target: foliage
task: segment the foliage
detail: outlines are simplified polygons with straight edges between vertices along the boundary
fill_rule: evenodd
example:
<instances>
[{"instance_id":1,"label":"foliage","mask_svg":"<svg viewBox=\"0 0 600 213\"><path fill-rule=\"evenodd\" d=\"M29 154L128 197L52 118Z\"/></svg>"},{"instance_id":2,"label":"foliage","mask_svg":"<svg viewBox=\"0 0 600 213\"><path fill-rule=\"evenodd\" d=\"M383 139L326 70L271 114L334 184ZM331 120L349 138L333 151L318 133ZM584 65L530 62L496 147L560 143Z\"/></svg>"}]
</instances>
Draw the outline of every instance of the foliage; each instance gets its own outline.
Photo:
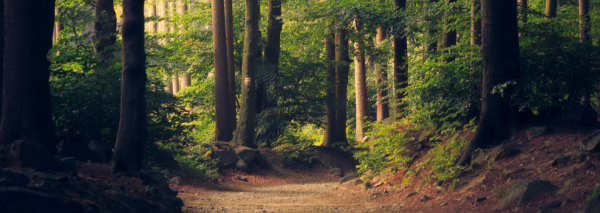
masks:
<instances>
[{"instance_id":1,"label":"foliage","mask_svg":"<svg viewBox=\"0 0 600 213\"><path fill-rule=\"evenodd\" d=\"M367 133L371 139L367 142L361 143L356 147L361 148L367 148L370 150L355 153L355 158L359 159L358 172L364 173L370 170L375 173L397 171L398 166L405 166L409 159L410 149L414 138L407 133L406 129L399 131L399 127L411 128L409 125L407 118L403 120L389 124L380 123L370 124L372 130Z\"/></svg>"},{"instance_id":2,"label":"foliage","mask_svg":"<svg viewBox=\"0 0 600 213\"><path fill-rule=\"evenodd\" d=\"M313 124L301 125L297 123L293 123L287 126L284 131L279 137L277 141L273 144L275 152L287 162L303 161L305 156L304 154L309 151L310 151L313 146L322 144L323 132L322 128L318 128ZM308 159L309 162L313 159ZM307 163L312 164L312 161Z\"/></svg>"}]
</instances>

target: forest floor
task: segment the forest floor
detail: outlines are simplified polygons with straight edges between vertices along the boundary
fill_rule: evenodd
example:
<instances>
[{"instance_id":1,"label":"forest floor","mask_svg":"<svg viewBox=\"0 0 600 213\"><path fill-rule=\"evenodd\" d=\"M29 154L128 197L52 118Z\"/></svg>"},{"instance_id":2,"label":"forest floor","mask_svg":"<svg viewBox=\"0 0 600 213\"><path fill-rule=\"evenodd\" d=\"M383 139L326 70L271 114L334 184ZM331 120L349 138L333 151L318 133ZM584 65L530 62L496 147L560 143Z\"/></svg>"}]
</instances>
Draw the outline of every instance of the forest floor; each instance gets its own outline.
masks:
<instances>
[{"instance_id":1,"label":"forest floor","mask_svg":"<svg viewBox=\"0 0 600 213\"><path fill-rule=\"evenodd\" d=\"M425 170L407 186L400 186L399 182L386 182L382 184L383 177L371 179L372 187L366 188L364 184L357 184L357 177L340 184L341 177L329 174L328 169L319 164L311 168L291 169L284 166L272 150L261 150L271 164L272 169L249 173L232 170L223 170L218 184L185 176L179 184L171 183L171 187L179 191L179 196L185 203L184 210L191 212L474 212L538 212L538 206L556 201L564 202L563 205L544 212L577 212L585 209L588 197L592 194L592 188L599 185L598 168L594 165L600 165L597 155L580 152L578 142L594 131L594 128L575 128L560 126L552 128L552 133L528 140L524 130L508 144L526 144L521 153L489 164L478 169L472 169L470 173L461 178L456 187L449 184L437 186L434 180L426 180L422 177L432 173ZM531 181L536 179L547 180L555 187L552 191L534 197L522 205L517 206L516 201L501 210L493 210L508 187L521 180ZM563 165L553 166L549 164L557 155L571 156L572 160ZM238 180L236 176L246 176L247 181ZM485 198L482 202L475 202L476 198ZM581 155L585 156L583 160L574 160ZM428 157L426 153L417 163ZM346 175L352 173L347 170ZM424 195L428 197L423 201ZM466 197L466 201L460 201Z\"/></svg>"}]
</instances>

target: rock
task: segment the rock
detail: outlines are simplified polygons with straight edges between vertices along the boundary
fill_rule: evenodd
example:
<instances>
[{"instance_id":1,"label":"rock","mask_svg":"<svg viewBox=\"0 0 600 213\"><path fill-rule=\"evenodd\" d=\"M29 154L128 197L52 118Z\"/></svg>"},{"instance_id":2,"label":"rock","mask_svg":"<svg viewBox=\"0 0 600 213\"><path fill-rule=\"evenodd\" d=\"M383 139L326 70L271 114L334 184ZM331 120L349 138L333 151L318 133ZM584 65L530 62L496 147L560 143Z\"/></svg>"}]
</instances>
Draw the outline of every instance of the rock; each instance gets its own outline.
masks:
<instances>
[{"instance_id":1,"label":"rock","mask_svg":"<svg viewBox=\"0 0 600 213\"><path fill-rule=\"evenodd\" d=\"M540 206L537 208L537 212L540 213L546 212L550 209L560 207L562 203L561 201L554 201Z\"/></svg>"},{"instance_id":2,"label":"rock","mask_svg":"<svg viewBox=\"0 0 600 213\"><path fill-rule=\"evenodd\" d=\"M522 146L518 145L501 145L495 148L494 148L490 154L491 158L490 156L491 163L493 163L500 160L517 154L521 152L522 148Z\"/></svg>"},{"instance_id":3,"label":"rock","mask_svg":"<svg viewBox=\"0 0 600 213\"><path fill-rule=\"evenodd\" d=\"M445 202L440 205L441 206L447 206L448 204L449 203Z\"/></svg>"},{"instance_id":4,"label":"rock","mask_svg":"<svg viewBox=\"0 0 600 213\"><path fill-rule=\"evenodd\" d=\"M10 213L14 212L41 213L60 213L81 212L81 209L77 209L77 207L69 206L59 197L34 188L23 186L12 185L0 182L0 212L5 212Z\"/></svg>"},{"instance_id":5,"label":"rock","mask_svg":"<svg viewBox=\"0 0 600 213\"><path fill-rule=\"evenodd\" d=\"M595 152L600 151L600 144L599 146L600 140L600 130L596 130L596 131L592 133L585 138L580 141L580 145L583 150L591 152Z\"/></svg>"},{"instance_id":6,"label":"rock","mask_svg":"<svg viewBox=\"0 0 600 213\"><path fill-rule=\"evenodd\" d=\"M237 175L234 177L238 180L239 180L243 181L248 182L248 181L247 177L239 175Z\"/></svg>"},{"instance_id":7,"label":"rock","mask_svg":"<svg viewBox=\"0 0 600 213\"><path fill-rule=\"evenodd\" d=\"M2 169L0 169L0 182L17 183L15 184L27 185L29 182L30 181L28 177L25 175L18 173L12 172L8 170Z\"/></svg>"},{"instance_id":8,"label":"rock","mask_svg":"<svg viewBox=\"0 0 600 213\"><path fill-rule=\"evenodd\" d=\"M360 179L357 179L354 183L354 185L358 185L363 183L364 182Z\"/></svg>"},{"instance_id":9,"label":"rock","mask_svg":"<svg viewBox=\"0 0 600 213\"><path fill-rule=\"evenodd\" d=\"M517 206L521 205L531 198L535 196L546 192L551 190L555 187L551 185L549 181L539 180L535 180L530 182L525 180L522 180L509 187L506 191L503 196L500 200L497 206L494 207L493 210L498 210L503 208L509 205L513 200L519 199Z\"/></svg>"},{"instance_id":10,"label":"rock","mask_svg":"<svg viewBox=\"0 0 600 213\"><path fill-rule=\"evenodd\" d=\"M432 198L426 195L423 195L423 196L420 201L423 202L425 202L431 199Z\"/></svg>"},{"instance_id":11,"label":"rock","mask_svg":"<svg viewBox=\"0 0 600 213\"><path fill-rule=\"evenodd\" d=\"M534 127L530 128L526 131L527 133L528 140L531 140L536 137L544 135L548 133L548 130L546 126L542 126L538 127Z\"/></svg>"},{"instance_id":12,"label":"rock","mask_svg":"<svg viewBox=\"0 0 600 213\"><path fill-rule=\"evenodd\" d=\"M472 198L470 196L466 196L462 198L457 200L457 202L464 203L464 202L469 200Z\"/></svg>"},{"instance_id":13,"label":"rock","mask_svg":"<svg viewBox=\"0 0 600 213\"><path fill-rule=\"evenodd\" d=\"M218 178L207 175L197 175L202 179L207 180L215 184L218 184Z\"/></svg>"},{"instance_id":14,"label":"rock","mask_svg":"<svg viewBox=\"0 0 600 213\"><path fill-rule=\"evenodd\" d=\"M220 166L227 166L235 164L238 160L238 158L235 152L236 151L230 150L216 150L218 151L214 151L214 158L217 159L218 163L216 163Z\"/></svg>"},{"instance_id":15,"label":"rock","mask_svg":"<svg viewBox=\"0 0 600 213\"><path fill-rule=\"evenodd\" d=\"M113 190L109 190L107 194L112 194L115 198L115 200L124 206L133 213L156 213L163 212L161 207L157 204L153 203L138 197Z\"/></svg>"},{"instance_id":16,"label":"rock","mask_svg":"<svg viewBox=\"0 0 600 213\"><path fill-rule=\"evenodd\" d=\"M551 165L555 167L556 166L561 165L566 165L569 161L571 158L570 156L558 155L557 155L552 162Z\"/></svg>"},{"instance_id":17,"label":"rock","mask_svg":"<svg viewBox=\"0 0 600 213\"><path fill-rule=\"evenodd\" d=\"M476 197L475 203L479 203L484 201L487 200L487 197L478 197L477 199Z\"/></svg>"},{"instance_id":18,"label":"rock","mask_svg":"<svg viewBox=\"0 0 600 213\"><path fill-rule=\"evenodd\" d=\"M353 178L359 177L360 176L356 173L352 173L344 177L340 180L340 183L343 183Z\"/></svg>"},{"instance_id":19,"label":"rock","mask_svg":"<svg viewBox=\"0 0 600 213\"><path fill-rule=\"evenodd\" d=\"M337 176L343 177L344 173L343 169L341 168L333 168L329 170L329 174L333 174Z\"/></svg>"},{"instance_id":20,"label":"rock","mask_svg":"<svg viewBox=\"0 0 600 213\"><path fill-rule=\"evenodd\" d=\"M249 164L253 162L255 158L257 151L254 149L242 146L239 146L234 149L234 150L239 159L243 160L245 162L243 163Z\"/></svg>"},{"instance_id":21,"label":"rock","mask_svg":"<svg viewBox=\"0 0 600 213\"><path fill-rule=\"evenodd\" d=\"M444 182L443 180L439 180L436 182L436 186L442 186Z\"/></svg>"},{"instance_id":22,"label":"rock","mask_svg":"<svg viewBox=\"0 0 600 213\"><path fill-rule=\"evenodd\" d=\"M51 154L45 149L35 144L25 141L19 140L14 142L11 146L10 157L10 161L13 165L32 168L41 171L61 171L70 172L69 168L63 165L61 161Z\"/></svg>"},{"instance_id":23,"label":"rock","mask_svg":"<svg viewBox=\"0 0 600 213\"><path fill-rule=\"evenodd\" d=\"M418 194L415 192L411 192L405 197L408 198L412 196Z\"/></svg>"},{"instance_id":24,"label":"rock","mask_svg":"<svg viewBox=\"0 0 600 213\"><path fill-rule=\"evenodd\" d=\"M104 162L109 162L112 156L112 150L108 145L108 144L104 142L94 141L90 141L88 144L88 148L94 152L104 160Z\"/></svg>"},{"instance_id":25,"label":"rock","mask_svg":"<svg viewBox=\"0 0 600 213\"><path fill-rule=\"evenodd\" d=\"M600 212L600 196L595 196L597 197L592 198L588 203L585 209L585 213L596 213Z\"/></svg>"},{"instance_id":26,"label":"rock","mask_svg":"<svg viewBox=\"0 0 600 213\"><path fill-rule=\"evenodd\" d=\"M268 162L260 152L256 152L256 157L255 155L254 163L256 163L259 167L261 169L265 170L269 170L269 164Z\"/></svg>"},{"instance_id":27,"label":"rock","mask_svg":"<svg viewBox=\"0 0 600 213\"><path fill-rule=\"evenodd\" d=\"M235 165L236 169L240 170L241 171L250 172L249 166L241 159L238 159L238 160Z\"/></svg>"},{"instance_id":28,"label":"rock","mask_svg":"<svg viewBox=\"0 0 600 213\"><path fill-rule=\"evenodd\" d=\"M597 123L597 119L598 115L596 111L589 105L585 104L587 105L579 105L563 112L561 117L567 121L575 122L587 125L596 125Z\"/></svg>"},{"instance_id":29,"label":"rock","mask_svg":"<svg viewBox=\"0 0 600 213\"><path fill-rule=\"evenodd\" d=\"M486 161L488 160L489 156L487 155L485 155L485 150L479 149L477 149L473 151L471 155L471 164L481 164Z\"/></svg>"},{"instance_id":30,"label":"rock","mask_svg":"<svg viewBox=\"0 0 600 213\"><path fill-rule=\"evenodd\" d=\"M97 163L101 163L105 162L103 158L99 156L96 152L92 151L89 147L84 144L80 144L68 142L63 140L56 145L57 154L62 156L73 157L78 161L83 162L88 162L88 160Z\"/></svg>"},{"instance_id":31,"label":"rock","mask_svg":"<svg viewBox=\"0 0 600 213\"><path fill-rule=\"evenodd\" d=\"M169 180L170 183L181 184L181 177L177 176L172 178Z\"/></svg>"}]
</instances>

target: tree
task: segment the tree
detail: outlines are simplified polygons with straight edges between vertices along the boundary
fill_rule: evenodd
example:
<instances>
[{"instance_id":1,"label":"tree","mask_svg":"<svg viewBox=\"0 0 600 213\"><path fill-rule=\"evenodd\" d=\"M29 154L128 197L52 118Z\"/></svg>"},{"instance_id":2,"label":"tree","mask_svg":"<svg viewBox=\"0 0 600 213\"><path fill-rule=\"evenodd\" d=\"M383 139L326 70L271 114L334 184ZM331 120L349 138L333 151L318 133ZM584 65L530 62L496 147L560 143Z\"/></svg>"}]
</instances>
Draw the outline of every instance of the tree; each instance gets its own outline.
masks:
<instances>
[{"instance_id":1,"label":"tree","mask_svg":"<svg viewBox=\"0 0 600 213\"><path fill-rule=\"evenodd\" d=\"M244 52L242 66L242 77L244 81L242 88L240 108L240 115L233 142L239 144L249 147L255 147L254 141L256 121L255 102L255 80L257 67L258 51L258 44L260 37L259 25L260 17L260 6L258 0L246 0L245 30L244 33Z\"/></svg>"},{"instance_id":2,"label":"tree","mask_svg":"<svg viewBox=\"0 0 600 213\"><path fill-rule=\"evenodd\" d=\"M121 31L122 37L122 77L121 100L121 109L119 126L114 153L110 162L110 166L113 172L139 172L141 168L144 145L146 140L147 130L147 122L145 93L147 77L146 74L146 61L144 41L144 0L123 0L122 6L123 14L123 18Z\"/></svg>"},{"instance_id":3,"label":"tree","mask_svg":"<svg viewBox=\"0 0 600 213\"><path fill-rule=\"evenodd\" d=\"M481 6L482 10L482 42L483 64L482 100L481 107L480 122L473 137L466 147L461 157L458 162L459 165L467 165L470 161L471 153L475 149L499 144L508 138L517 131L516 110L511 105L511 95L515 92L510 83L503 89L503 92L493 91L494 87L508 82L517 80L520 76L519 51L519 45L517 19L517 9L516 1L506 1L482 0Z\"/></svg>"},{"instance_id":4,"label":"tree","mask_svg":"<svg viewBox=\"0 0 600 213\"><path fill-rule=\"evenodd\" d=\"M4 0L4 57L2 97L2 116L0 124L0 144L6 145L16 140L26 140L40 145L51 151L55 150L54 146L57 141L53 131L49 84L49 63L46 56L52 45L52 34L54 23L54 1L36 0Z\"/></svg>"},{"instance_id":5,"label":"tree","mask_svg":"<svg viewBox=\"0 0 600 213\"><path fill-rule=\"evenodd\" d=\"M335 61L335 33L330 33L325 39L325 59L327 63L327 74L325 95L326 97L326 108L325 126L324 137L323 141L322 146L329 147L336 141L336 127L336 95L335 91L336 87L336 68L333 64Z\"/></svg>"},{"instance_id":6,"label":"tree","mask_svg":"<svg viewBox=\"0 0 600 213\"><path fill-rule=\"evenodd\" d=\"M365 123L369 118L368 98L366 80L365 60L364 43L361 32L361 23L359 19L355 19L354 23L358 37L355 43L355 47L356 55L354 60L355 64L355 82L356 104L356 141L362 141L366 128Z\"/></svg>"},{"instance_id":7,"label":"tree","mask_svg":"<svg viewBox=\"0 0 600 213\"><path fill-rule=\"evenodd\" d=\"M384 63L380 64L376 71L377 95L377 118L376 116L377 121L381 121L384 119L389 117L389 107L387 99L388 92L387 89L387 70L386 72L387 65ZM377 31L378 32L376 38L376 43L380 43L385 40L386 34L386 29L380 26Z\"/></svg>"},{"instance_id":8,"label":"tree","mask_svg":"<svg viewBox=\"0 0 600 213\"><path fill-rule=\"evenodd\" d=\"M590 35L589 35L591 27L590 23L589 8L589 1L587 0L579 0L579 34L580 42L583 43L590 43ZM583 105L590 105L591 98L590 96L590 92L586 90L583 95L581 103Z\"/></svg>"},{"instance_id":9,"label":"tree","mask_svg":"<svg viewBox=\"0 0 600 213\"><path fill-rule=\"evenodd\" d=\"M472 5L471 16L471 44L481 46L481 18L477 18L477 14L481 11L481 0L474 0ZM523 1L527 1L525 0L520 0Z\"/></svg>"},{"instance_id":10,"label":"tree","mask_svg":"<svg viewBox=\"0 0 600 213\"><path fill-rule=\"evenodd\" d=\"M451 24L450 21L444 21L444 27L443 32L444 30L442 41L442 49L445 49L456 44L457 38L457 34L455 30L453 30L449 29ZM449 58L444 57L444 61L450 62L455 60L453 57L447 57ZM456 1L457 0L446 0L445 3L447 6ZM447 50L443 50L444 54L445 53L449 52Z\"/></svg>"},{"instance_id":11,"label":"tree","mask_svg":"<svg viewBox=\"0 0 600 213\"><path fill-rule=\"evenodd\" d=\"M281 0L268 0L267 23L267 30L266 35L267 43L264 50L264 55L265 61L268 67L273 70L273 75L276 76L278 75L279 64L280 50L280 37L282 29L283 23L281 17ZM266 89L262 91L263 93L263 110L267 108L274 107L277 105L276 98L267 96Z\"/></svg>"},{"instance_id":12,"label":"tree","mask_svg":"<svg viewBox=\"0 0 600 213\"><path fill-rule=\"evenodd\" d=\"M113 0L96 0L95 2L94 39L94 53L101 54L104 60L112 58L113 50L108 48L116 43L116 29L117 21Z\"/></svg>"},{"instance_id":13,"label":"tree","mask_svg":"<svg viewBox=\"0 0 600 213\"><path fill-rule=\"evenodd\" d=\"M556 17L557 5L557 0L546 0L546 4L545 13L547 19L555 18Z\"/></svg>"},{"instance_id":14,"label":"tree","mask_svg":"<svg viewBox=\"0 0 600 213\"><path fill-rule=\"evenodd\" d=\"M406 36L394 35L393 46L394 46L393 71L393 91L394 99L396 102L394 105L394 110L397 116L400 116L402 109L402 100L404 96L401 90L407 87L408 75L408 69L405 65L407 58L407 41ZM398 12L405 9L406 5L406 0L394 0L395 11Z\"/></svg>"},{"instance_id":15,"label":"tree","mask_svg":"<svg viewBox=\"0 0 600 213\"><path fill-rule=\"evenodd\" d=\"M335 57L337 65L336 66L336 123L335 127L336 137L336 142L340 142L347 143L346 128L347 111L346 110L347 95L347 91L349 68L349 64L351 61L349 57L348 45L348 41L347 30L342 28L338 28L335 37Z\"/></svg>"},{"instance_id":16,"label":"tree","mask_svg":"<svg viewBox=\"0 0 600 213\"><path fill-rule=\"evenodd\" d=\"M182 89L191 86L191 74L185 71L181 74L183 74L183 77L181 79L181 83L180 88ZM179 0L178 3L177 12L182 15L186 13L188 9L188 6L181 0ZM183 24L182 23L179 27L179 32L183 32L186 28L187 27Z\"/></svg>"},{"instance_id":17,"label":"tree","mask_svg":"<svg viewBox=\"0 0 600 213\"><path fill-rule=\"evenodd\" d=\"M215 87L215 114L216 118L215 141L231 141L233 138L233 128L231 124L233 121L235 124L235 115L231 115L231 99L229 89L229 77L227 59L225 27L224 4L223 0L212 0L212 23L213 45L214 65Z\"/></svg>"},{"instance_id":18,"label":"tree","mask_svg":"<svg viewBox=\"0 0 600 213\"><path fill-rule=\"evenodd\" d=\"M527 23L528 19L528 0L518 0L519 9L520 21L522 23Z\"/></svg>"},{"instance_id":19,"label":"tree","mask_svg":"<svg viewBox=\"0 0 600 213\"><path fill-rule=\"evenodd\" d=\"M236 85L235 68L234 45L233 15L232 0L224 0L225 18L226 43L227 51L227 60L228 76L230 103L230 112L234 118L234 122L231 123L231 128L236 129L236 124L235 120L237 107L236 106Z\"/></svg>"}]
</instances>

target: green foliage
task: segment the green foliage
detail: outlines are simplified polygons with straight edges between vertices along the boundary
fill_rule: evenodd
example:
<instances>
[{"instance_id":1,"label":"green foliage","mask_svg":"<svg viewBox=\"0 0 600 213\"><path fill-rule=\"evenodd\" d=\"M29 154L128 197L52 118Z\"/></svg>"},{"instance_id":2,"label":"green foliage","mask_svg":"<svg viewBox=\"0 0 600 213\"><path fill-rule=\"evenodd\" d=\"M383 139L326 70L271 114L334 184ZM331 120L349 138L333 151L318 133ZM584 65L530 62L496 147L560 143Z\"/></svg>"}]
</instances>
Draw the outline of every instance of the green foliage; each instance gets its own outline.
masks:
<instances>
[{"instance_id":1,"label":"green foliage","mask_svg":"<svg viewBox=\"0 0 600 213\"><path fill-rule=\"evenodd\" d=\"M293 123L290 125L286 126L285 130L279 137L277 141L273 144L275 152L286 161L286 164L291 165L297 165L297 162L301 162L307 161L306 164L311 165L316 162L311 156L306 156L305 153L311 150L312 146L321 145L324 133L322 128L318 128L313 124L301 125L297 123Z\"/></svg>"},{"instance_id":2,"label":"green foliage","mask_svg":"<svg viewBox=\"0 0 600 213\"><path fill-rule=\"evenodd\" d=\"M409 159L410 150L410 146L413 139L406 131L400 131L397 129L401 126L408 126L408 120L402 120L389 125L379 123L371 124L371 131L367 133L371 138L368 142L364 142L357 146L359 148L367 148L370 150L355 153L355 158L358 159L360 164L357 166L358 172L366 172L370 170L375 173L396 171L398 167L406 165Z\"/></svg>"}]
</instances>

